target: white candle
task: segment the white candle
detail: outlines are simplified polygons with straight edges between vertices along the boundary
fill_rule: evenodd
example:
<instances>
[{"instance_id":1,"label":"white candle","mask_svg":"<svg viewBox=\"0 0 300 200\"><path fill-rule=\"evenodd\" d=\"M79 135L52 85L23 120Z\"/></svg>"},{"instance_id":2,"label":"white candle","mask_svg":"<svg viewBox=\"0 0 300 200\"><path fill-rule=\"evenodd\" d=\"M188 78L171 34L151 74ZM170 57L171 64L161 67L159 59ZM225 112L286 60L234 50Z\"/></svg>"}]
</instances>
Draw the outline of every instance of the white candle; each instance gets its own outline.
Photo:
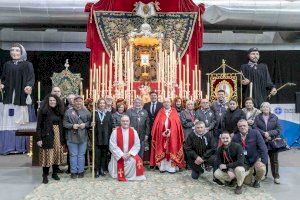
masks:
<instances>
[{"instance_id":1,"label":"white candle","mask_svg":"<svg viewBox=\"0 0 300 200\"><path fill-rule=\"evenodd\" d=\"M250 95L251 99L252 97L253 83L251 82L250 82Z\"/></svg>"},{"instance_id":2,"label":"white candle","mask_svg":"<svg viewBox=\"0 0 300 200\"><path fill-rule=\"evenodd\" d=\"M40 102L41 98L41 88L40 81L38 81L38 102Z\"/></svg>"}]
</instances>

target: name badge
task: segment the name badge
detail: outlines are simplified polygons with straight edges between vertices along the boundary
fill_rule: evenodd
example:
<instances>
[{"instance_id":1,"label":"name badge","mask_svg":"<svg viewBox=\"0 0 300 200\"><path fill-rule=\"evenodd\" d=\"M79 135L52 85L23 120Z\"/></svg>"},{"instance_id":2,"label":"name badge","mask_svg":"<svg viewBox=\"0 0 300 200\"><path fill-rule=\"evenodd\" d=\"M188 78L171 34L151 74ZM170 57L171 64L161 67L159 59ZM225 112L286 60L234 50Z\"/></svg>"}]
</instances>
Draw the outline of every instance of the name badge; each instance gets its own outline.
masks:
<instances>
[{"instance_id":1,"label":"name badge","mask_svg":"<svg viewBox=\"0 0 300 200\"><path fill-rule=\"evenodd\" d=\"M245 149L244 148L243 153L246 157L247 155L247 150Z\"/></svg>"}]
</instances>

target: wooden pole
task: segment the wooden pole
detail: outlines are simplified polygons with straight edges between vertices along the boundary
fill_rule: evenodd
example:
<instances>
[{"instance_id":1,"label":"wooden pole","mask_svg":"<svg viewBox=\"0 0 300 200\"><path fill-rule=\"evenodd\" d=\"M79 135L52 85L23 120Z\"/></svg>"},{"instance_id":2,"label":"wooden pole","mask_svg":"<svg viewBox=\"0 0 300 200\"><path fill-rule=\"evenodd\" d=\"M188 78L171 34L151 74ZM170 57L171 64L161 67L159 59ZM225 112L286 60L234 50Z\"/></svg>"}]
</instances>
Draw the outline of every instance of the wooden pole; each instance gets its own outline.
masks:
<instances>
[{"instance_id":1,"label":"wooden pole","mask_svg":"<svg viewBox=\"0 0 300 200\"><path fill-rule=\"evenodd\" d=\"M93 92L93 103L92 120L93 125L92 128L92 178L95 179L95 111L96 97L96 93L94 89Z\"/></svg>"}]
</instances>

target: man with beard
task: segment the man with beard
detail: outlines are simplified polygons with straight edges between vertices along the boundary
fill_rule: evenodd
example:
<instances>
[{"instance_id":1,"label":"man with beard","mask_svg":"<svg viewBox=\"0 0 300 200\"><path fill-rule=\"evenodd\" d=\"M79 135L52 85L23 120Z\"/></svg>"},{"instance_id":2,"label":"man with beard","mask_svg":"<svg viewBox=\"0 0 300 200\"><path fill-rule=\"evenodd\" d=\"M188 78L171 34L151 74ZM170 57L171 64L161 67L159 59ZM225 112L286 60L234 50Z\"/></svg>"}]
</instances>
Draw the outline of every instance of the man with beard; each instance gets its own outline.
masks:
<instances>
[{"instance_id":1,"label":"man with beard","mask_svg":"<svg viewBox=\"0 0 300 200\"><path fill-rule=\"evenodd\" d=\"M242 194L242 187L246 174L244 166L244 158L243 149L241 145L230 141L232 140L229 132L225 131L219 136L221 136L222 146L219 147L216 153L216 157L215 164L218 168L214 173L214 177L224 184L226 183L230 186L231 185L233 185L233 182L236 178L237 186L234 193L238 194Z\"/></svg>"},{"instance_id":2,"label":"man with beard","mask_svg":"<svg viewBox=\"0 0 300 200\"><path fill-rule=\"evenodd\" d=\"M271 80L267 65L263 63L258 63L260 56L259 52L257 48L250 48L248 51L248 55L249 61L248 63L241 66L241 70L245 78L242 82L243 86L243 97L247 97L250 96L250 82L253 82L252 96L254 100L254 103L256 107L260 107L261 103L265 101L269 93L269 91L271 91L271 95L276 95L277 91L274 85Z\"/></svg>"}]
</instances>

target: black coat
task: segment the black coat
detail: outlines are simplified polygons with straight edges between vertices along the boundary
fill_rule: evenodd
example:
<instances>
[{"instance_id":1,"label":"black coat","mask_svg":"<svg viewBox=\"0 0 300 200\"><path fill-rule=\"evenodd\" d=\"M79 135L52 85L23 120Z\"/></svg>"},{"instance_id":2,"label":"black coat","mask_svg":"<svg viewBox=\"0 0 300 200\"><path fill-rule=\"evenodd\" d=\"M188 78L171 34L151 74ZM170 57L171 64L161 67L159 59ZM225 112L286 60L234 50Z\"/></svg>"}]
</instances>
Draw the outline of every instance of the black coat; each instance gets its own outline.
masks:
<instances>
[{"instance_id":1,"label":"black coat","mask_svg":"<svg viewBox=\"0 0 300 200\"><path fill-rule=\"evenodd\" d=\"M54 145L54 138L53 123L53 119L55 116L54 112L50 111L44 111L40 109L38 112L37 121L37 130L36 128L37 133L38 141L42 141L42 148L45 149L52 149ZM64 145L65 143L65 139L63 131L63 116L60 116L59 126L60 134L60 141L61 145Z\"/></svg>"},{"instance_id":2,"label":"black coat","mask_svg":"<svg viewBox=\"0 0 300 200\"><path fill-rule=\"evenodd\" d=\"M14 65L13 61L9 61L4 64L3 68L2 73L0 76L1 81L4 86L4 94L3 103L6 104L11 104L12 102L13 91L15 91L14 105L26 106L26 99L28 95L23 91L26 86L30 86L33 90L33 87L35 83L35 79L34 70L31 62L26 61L22 61L18 62L18 64Z\"/></svg>"},{"instance_id":3,"label":"black coat","mask_svg":"<svg viewBox=\"0 0 300 200\"><path fill-rule=\"evenodd\" d=\"M281 130L281 126L279 123L278 117L274 114L270 113L267 125L267 127L263 118L263 113L260 113L255 119L254 123L253 128L259 131L263 137L264 139L264 132L268 132L272 140L280 136ZM269 141L266 141L266 144L268 148L268 150L273 150L269 143Z\"/></svg>"},{"instance_id":4,"label":"black coat","mask_svg":"<svg viewBox=\"0 0 300 200\"><path fill-rule=\"evenodd\" d=\"M216 156L216 161L215 165L219 168L220 164L225 164L227 167L227 169L232 168L230 169L234 169L239 166L244 167L244 158L243 149L241 145L233 142L231 142L228 148L226 148L223 146L222 146L217 149ZM226 153L229 160L226 159L226 157L224 157L224 153Z\"/></svg>"},{"instance_id":5,"label":"black coat","mask_svg":"<svg viewBox=\"0 0 300 200\"><path fill-rule=\"evenodd\" d=\"M211 133L207 133L203 136L202 137L198 137L195 132L192 132L187 138L185 142L184 147L187 157L187 161L189 165L193 170L198 171L199 167L199 166L194 163L197 157L199 156L205 161L209 159L215 154L216 150L216 143L214 138L212 134Z\"/></svg>"},{"instance_id":6,"label":"black coat","mask_svg":"<svg viewBox=\"0 0 300 200\"><path fill-rule=\"evenodd\" d=\"M98 112L96 110L95 115L95 124L96 122L95 129L95 144L98 145L109 145L109 141L111 133L112 133L113 126L112 121L112 116L111 112L106 112L104 118L102 122L102 125L101 123Z\"/></svg>"},{"instance_id":7,"label":"black coat","mask_svg":"<svg viewBox=\"0 0 300 200\"><path fill-rule=\"evenodd\" d=\"M223 123L222 126L222 130L226 130L230 133L234 133L238 131L237 126L238 121L241 119L246 119L246 115L245 114L241 109L237 108L236 110L232 111L229 108L227 111L224 117Z\"/></svg>"},{"instance_id":8,"label":"black coat","mask_svg":"<svg viewBox=\"0 0 300 200\"><path fill-rule=\"evenodd\" d=\"M149 120L150 127L150 131L152 130L152 126L154 122L155 118L156 117L158 112L163 106L163 104L162 103L157 101L156 106L155 112L156 113L152 114L150 108L151 110L151 102L145 103L143 107L143 109L144 109L148 112Z\"/></svg>"},{"instance_id":9,"label":"black coat","mask_svg":"<svg viewBox=\"0 0 300 200\"><path fill-rule=\"evenodd\" d=\"M260 107L262 102L266 101L267 96L269 92L274 86L274 85L271 80L267 65L263 63L259 63L256 67L250 67L250 65L246 64L241 65L241 70L245 77L250 80L253 84L253 89L252 93L255 107ZM250 84L243 86L243 97L249 97L250 93Z\"/></svg>"},{"instance_id":10,"label":"black coat","mask_svg":"<svg viewBox=\"0 0 300 200\"><path fill-rule=\"evenodd\" d=\"M250 167L252 167L259 158L260 158L262 162L266 165L268 162L268 151L263 139L261 135L258 131L253 129L249 129L248 133L246 137L246 147L247 154L245 157L245 164ZM242 134L239 133L235 134L232 140L232 141L241 145L242 145L241 135Z\"/></svg>"}]
</instances>

